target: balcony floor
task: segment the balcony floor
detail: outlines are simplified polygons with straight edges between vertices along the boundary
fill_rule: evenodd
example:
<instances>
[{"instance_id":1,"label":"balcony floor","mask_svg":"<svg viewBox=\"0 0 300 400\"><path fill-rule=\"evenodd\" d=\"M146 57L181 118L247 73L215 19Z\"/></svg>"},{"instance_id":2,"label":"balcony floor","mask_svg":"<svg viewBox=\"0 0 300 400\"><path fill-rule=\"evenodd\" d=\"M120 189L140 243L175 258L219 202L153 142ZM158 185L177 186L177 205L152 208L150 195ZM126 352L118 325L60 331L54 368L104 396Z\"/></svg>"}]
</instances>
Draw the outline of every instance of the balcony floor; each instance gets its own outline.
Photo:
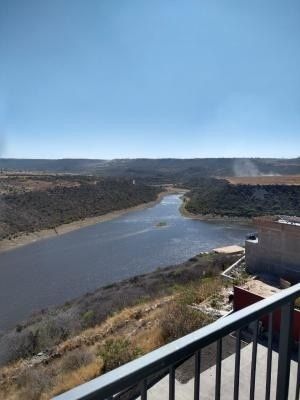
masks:
<instances>
[{"instance_id":1,"label":"balcony floor","mask_svg":"<svg viewBox=\"0 0 300 400\"><path fill-rule=\"evenodd\" d=\"M248 400L250 388L250 377L252 350L252 343L241 349L240 389L239 400ZM232 400L233 396L234 369L235 365L235 353L222 361L222 373L221 400ZM256 385L255 388L255 399L264 399L265 393L266 376L267 348L258 343L257 354ZM209 400L214 399L215 389L215 366L214 366L201 373L200 386L200 400ZM148 391L148 400L159 400L168 399L168 376L166 376ZM194 379L190 379L187 383L183 384L176 380L175 385L176 400L188 400L193 399L194 389ZM272 378L270 399L276 399L276 394L277 366L278 362L278 353L273 350L272 365ZM297 369L297 363L293 360L291 363L290 386L289 399L294 400L295 396Z\"/></svg>"}]
</instances>

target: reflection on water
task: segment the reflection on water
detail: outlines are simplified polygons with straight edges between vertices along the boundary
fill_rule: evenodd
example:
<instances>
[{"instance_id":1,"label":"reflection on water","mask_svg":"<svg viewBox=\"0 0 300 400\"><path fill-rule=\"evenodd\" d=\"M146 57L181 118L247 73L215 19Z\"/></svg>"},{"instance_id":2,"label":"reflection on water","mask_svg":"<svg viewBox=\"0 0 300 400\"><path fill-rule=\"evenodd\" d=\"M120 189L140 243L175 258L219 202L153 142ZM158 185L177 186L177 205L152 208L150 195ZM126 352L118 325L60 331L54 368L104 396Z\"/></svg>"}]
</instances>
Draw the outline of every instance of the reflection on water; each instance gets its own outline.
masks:
<instances>
[{"instance_id":1,"label":"reflection on water","mask_svg":"<svg viewBox=\"0 0 300 400\"><path fill-rule=\"evenodd\" d=\"M61 236L40 241L13 251L0 254L0 329L6 329L27 316L34 311L52 305L56 305L104 285L132 276L150 271L163 266L179 263L202 251L206 251L218 246L230 244L242 244L246 235L252 228L230 223L211 223L182 217L179 211L181 201L179 195L170 195L153 207L129 213L116 219L80 229Z\"/></svg>"}]
</instances>

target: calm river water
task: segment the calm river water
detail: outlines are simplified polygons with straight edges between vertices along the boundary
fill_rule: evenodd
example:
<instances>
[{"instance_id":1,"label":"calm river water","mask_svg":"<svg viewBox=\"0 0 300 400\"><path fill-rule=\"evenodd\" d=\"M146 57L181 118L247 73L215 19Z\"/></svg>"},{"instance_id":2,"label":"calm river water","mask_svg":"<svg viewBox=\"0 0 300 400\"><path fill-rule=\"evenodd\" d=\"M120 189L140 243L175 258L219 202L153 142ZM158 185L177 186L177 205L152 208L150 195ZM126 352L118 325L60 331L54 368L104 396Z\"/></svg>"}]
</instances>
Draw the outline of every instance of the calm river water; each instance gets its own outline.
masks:
<instances>
[{"instance_id":1,"label":"calm river water","mask_svg":"<svg viewBox=\"0 0 300 400\"><path fill-rule=\"evenodd\" d=\"M0 254L0 330L8 329L37 310L52 305L57 305L101 286L133 276L154 270L158 267L179 263L202 251L206 251L218 246L243 243L246 234L251 231L251 227L230 223L213 223L185 218L179 213L180 195L168 195L158 204L150 208L129 213L116 219L80 229L64 235L43 240ZM166 226L156 227L159 222L165 222Z\"/></svg>"}]
</instances>

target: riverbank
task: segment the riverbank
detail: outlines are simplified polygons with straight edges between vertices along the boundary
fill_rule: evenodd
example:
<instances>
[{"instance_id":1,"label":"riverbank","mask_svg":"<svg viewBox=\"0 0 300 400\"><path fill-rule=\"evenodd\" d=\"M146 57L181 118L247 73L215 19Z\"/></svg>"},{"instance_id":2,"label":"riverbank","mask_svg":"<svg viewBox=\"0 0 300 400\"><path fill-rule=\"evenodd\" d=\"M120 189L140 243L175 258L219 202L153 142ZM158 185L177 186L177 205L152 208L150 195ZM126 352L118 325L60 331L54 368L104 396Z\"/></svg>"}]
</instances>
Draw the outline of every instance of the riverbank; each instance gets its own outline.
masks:
<instances>
[{"instance_id":1,"label":"riverbank","mask_svg":"<svg viewBox=\"0 0 300 400\"><path fill-rule=\"evenodd\" d=\"M14 238L0 240L0 253L16 249L16 248L30 244L41 240L63 235L70 232L89 226L112 220L124 215L130 212L142 210L156 205L166 196L172 194L184 194L186 190L169 187L166 187L165 190L159 193L156 200L149 202L140 204L136 206L110 212L102 215L91 217L65 224L60 225L54 228L37 231L30 233L22 233Z\"/></svg>"},{"instance_id":2,"label":"riverbank","mask_svg":"<svg viewBox=\"0 0 300 400\"><path fill-rule=\"evenodd\" d=\"M207 178L198 178L200 179L184 183L190 189L185 207L187 211L193 214L198 218L209 220L243 221L255 217L270 215L298 215L300 204L300 186L294 185L262 185L232 184L223 179ZM224 215L226 219L222 219Z\"/></svg>"},{"instance_id":3,"label":"riverbank","mask_svg":"<svg viewBox=\"0 0 300 400\"><path fill-rule=\"evenodd\" d=\"M202 303L210 298L216 305L225 283L220 279L220 272L236 261L239 255L223 255L212 253L201 253L180 264L158 269L150 273L133 277L86 294L61 306L44 310L20 324L14 329L0 336L0 397L13 400L17 398L33 398L44 400L86 381L169 342L213 321L217 316L217 312L207 313L193 310L190 306L195 303ZM210 366L209 361L213 359L210 351L205 356L205 365ZM188 368L184 368L180 373L185 380ZM39 393L35 398L32 394L38 384ZM81 365L82 358L85 362ZM20 384L24 378L24 384Z\"/></svg>"},{"instance_id":4,"label":"riverbank","mask_svg":"<svg viewBox=\"0 0 300 400\"><path fill-rule=\"evenodd\" d=\"M213 321L217 316L218 312L207 313L193 310L190 305L207 302L216 305L220 300L220 293L224 288L224 284L219 275L222 270L235 262L238 256L234 255L222 255L211 253L202 253L178 265L158 269L153 272L135 277L104 287L54 309L45 310L0 338L0 397L11 399L20 398L32 398L37 385L39 392L35 398L44 400L114 368ZM208 368L214 358L211 349L204 355L202 367ZM188 380L187 375L191 369L187 366L182 368L179 373L182 380Z\"/></svg>"},{"instance_id":5,"label":"riverbank","mask_svg":"<svg viewBox=\"0 0 300 400\"><path fill-rule=\"evenodd\" d=\"M243 244L246 235L253 230L249 227L236 224L218 224L195 221L182 217L179 211L181 203L181 195L168 194L161 202L150 208L143 210L129 213L112 221L97 224L63 235L39 241L30 245L21 247L15 250L0 253L0 291L3 301L0 305L0 313L1 317L0 330L8 330L37 310L55 306L109 284L155 270L155 268L178 264L198 253L232 244Z\"/></svg>"},{"instance_id":6,"label":"riverbank","mask_svg":"<svg viewBox=\"0 0 300 400\"><path fill-rule=\"evenodd\" d=\"M184 196L183 201L180 207L180 212L184 217L197 220L211 222L226 222L242 224L251 225L252 223L252 218L240 217L235 217L223 216L216 214L195 214L191 213L186 209L185 205L188 201L188 197Z\"/></svg>"}]
</instances>

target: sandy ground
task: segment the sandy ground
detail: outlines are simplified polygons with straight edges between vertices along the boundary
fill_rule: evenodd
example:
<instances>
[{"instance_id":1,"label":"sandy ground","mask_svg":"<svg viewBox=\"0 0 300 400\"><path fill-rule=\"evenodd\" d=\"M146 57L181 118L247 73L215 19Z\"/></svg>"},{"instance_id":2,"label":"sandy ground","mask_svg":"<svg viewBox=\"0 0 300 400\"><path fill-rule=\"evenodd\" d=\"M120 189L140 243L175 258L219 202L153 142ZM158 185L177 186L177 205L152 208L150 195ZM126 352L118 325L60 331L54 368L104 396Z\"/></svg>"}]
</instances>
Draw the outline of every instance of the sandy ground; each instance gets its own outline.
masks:
<instances>
[{"instance_id":1,"label":"sandy ground","mask_svg":"<svg viewBox=\"0 0 300 400\"><path fill-rule=\"evenodd\" d=\"M18 247L22 246L44 239L65 234L84 227L111 220L119 217L130 212L135 211L142 210L146 208L151 207L160 202L165 195L176 194L182 194L185 192L184 190L172 188L171 187L166 190L160 193L155 201L150 202L141 204L136 206L124 209L115 211L99 216L92 217L77 221L66 224L61 225L53 229L47 229L31 233L21 234L15 238L10 240L6 239L0 241L0 253L6 251L12 250Z\"/></svg>"},{"instance_id":2,"label":"sandy ground","mask_svg":"<svg viewBox=\"0 0 300 400\"><path fill-rule=\"evenodd\" d=\"M300 185L300 175L288 175L284 176L280 175L276 175L272 176L268 176L246 177L228 177L224 179L227 179L231 184L235 184L258 185Z\"/></svg>"}]
</instances>

